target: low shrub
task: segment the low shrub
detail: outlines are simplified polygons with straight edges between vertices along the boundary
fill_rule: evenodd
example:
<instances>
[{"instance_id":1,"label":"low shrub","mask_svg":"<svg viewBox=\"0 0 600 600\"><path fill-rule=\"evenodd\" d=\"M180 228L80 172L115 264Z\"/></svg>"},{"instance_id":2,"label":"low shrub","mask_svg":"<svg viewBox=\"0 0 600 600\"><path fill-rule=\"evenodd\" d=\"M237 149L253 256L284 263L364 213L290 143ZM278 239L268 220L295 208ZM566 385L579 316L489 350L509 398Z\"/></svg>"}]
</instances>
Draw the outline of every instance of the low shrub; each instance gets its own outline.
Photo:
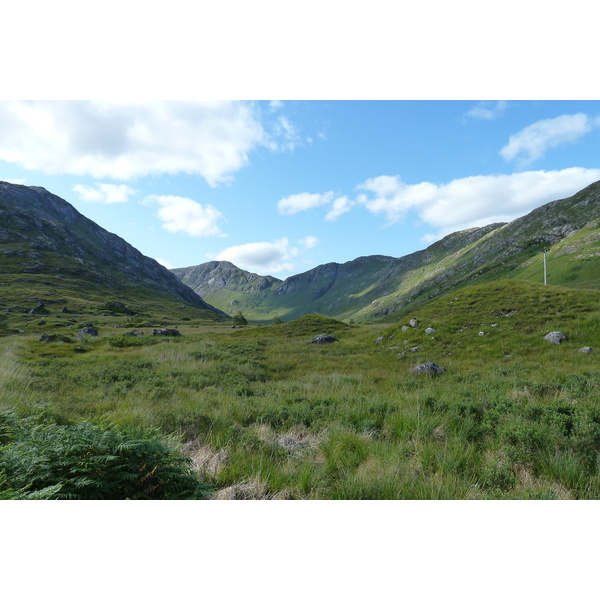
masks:
<instances>
[{"instance_id":1,"label":"low shrub","mask_svg":"<svg viewBox=\"0 0 600 600\"><path fill-rule=\"evenodd\" d=\"M110 425L101 425L86 421L71 425L62 425L52 422L38 422L34 419L15 420L14 415L4 415L2 422L4 428L3 439L9 442L0 451L0 493L18 499L171 499L204 498L211 488L197 480L191 468L191 462L165 443L158 432L144 432L133 429L119 429Z\"/></svg>"}]
</instances>

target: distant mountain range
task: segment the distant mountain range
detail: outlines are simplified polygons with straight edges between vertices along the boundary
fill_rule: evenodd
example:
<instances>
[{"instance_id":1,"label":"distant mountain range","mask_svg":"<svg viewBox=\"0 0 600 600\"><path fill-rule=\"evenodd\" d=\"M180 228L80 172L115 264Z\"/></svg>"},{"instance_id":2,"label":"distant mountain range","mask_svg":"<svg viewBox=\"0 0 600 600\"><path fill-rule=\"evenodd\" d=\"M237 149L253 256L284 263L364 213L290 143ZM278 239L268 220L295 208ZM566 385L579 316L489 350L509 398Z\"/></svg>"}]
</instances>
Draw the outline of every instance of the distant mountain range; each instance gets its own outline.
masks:
<instances>
[{"instance_id":1,"label":"distant mountain range","mask_svg":"<svg viewBox=\"0 0 600 600\"><path fill-rule=\"evenodd\" d=\"M190 267L168 270L82 215L66 201L42 188L0 182L0 307L10 308L11 304L61 295L93 301L140 299L145 301L178 303L204 311L209 319L241 312L251 320L269 321L277 317L287 321L308 313L318 313L339 319L367 320L384 317L392 319L395 312L406 307L418 307L448 291L475 283L504 279L520 279L543 282L544 250L548 266L548 283L572 287L600 289L600 181L592 184L571 197L549 203L510 223L497 223L454 233L420 251L398 258L377 255L360 257L342 264L328 263L284 280L245 271L228 262L213 261Z\"/></svg>"},{"instance_id":2,"label":"distant mountain range","mask_svg":"<svg viewBox=\"0 0 600 600\"><path fill-rule=\"evenodd\" d=\"M203 310L220 313L156 261L144 255L115 234L110 233L82 215L66 201L42 188L0 182L0 280L3 284L0 299L9 303L20 299L10 297L12 289L29 290L32 295L41 289L47 290L46 296L53 291L55 295L63 295L67 292L85 297L97 297L100 301L108 296L131 295L174 301Z\"/></svg>"},{"instance_id":3,"label":"distant mountain range","mask_svg":"<svg viewBox=\"0 0 600 600\"><path fill-rule=\"evenodd\" d=\"M547 249L548 283L573 287L600 289L600 182L596 182L571 197L549 203L510 223L497 223L452 234L425 249L400 258L379 255L362 257L342 264L329 263L283 280L253 274L225 261L213 261L192 267L172 269L173 273L210 303L231 315L241 310L250 319L267 320L279 317L286 320L314 312L342 319L370 319L389 315L409 305L418 306L452 289L473 283L502 279L524 279L543 282L543 251Z\"/></svg>"}]
</instances>

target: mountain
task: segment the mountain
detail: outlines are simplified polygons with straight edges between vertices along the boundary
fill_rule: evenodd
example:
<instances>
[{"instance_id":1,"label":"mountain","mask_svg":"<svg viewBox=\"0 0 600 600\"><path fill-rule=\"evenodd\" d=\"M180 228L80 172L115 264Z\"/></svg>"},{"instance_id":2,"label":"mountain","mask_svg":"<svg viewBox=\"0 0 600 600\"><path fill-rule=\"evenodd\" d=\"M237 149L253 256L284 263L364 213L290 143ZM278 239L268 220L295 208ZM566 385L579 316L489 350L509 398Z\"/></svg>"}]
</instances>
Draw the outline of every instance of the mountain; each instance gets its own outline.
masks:
<instances>
[{"instance_id":1,"label":"mountain","mask_svg":"<svg viewBox=\"0 0 600 600\"><path fill-rule=\"evenodd\" d=\"M385 256L365 256L342 264L328 263L284 280L252 274L229 263L212 262L201 265L173 270L175 274L210 302L231 314L239 310L252 319L265 320L277 317L292 319L307 313L315 312L338 318L370 319L389 315L407 306L418 306L452 289L470 284L501 279L523 279L543 282L543 251L547 249L548 282L559 285L600 289L600 182L596 182L571 197L551 202L510 223L496 223L451 234L425 249L400 258Z\"/></svg>"},{"instance_id":2,"label":"mountain","mask_svg":"<svg viewBox=\"0 0 600 600\"><path fill-rule=\"evenodd\" d=\"M207 303L169 271L153 259L145 256L118 236L107 231L82 215L66 201L40 187L18 185L0 181L0 278L3 283L1 299L5 304L21 300L28 295L50 299L58 295L101 300L112 297L156 299L180 303L211 313L213 318L219 311Z\"/></svg>"},{"instance_id":3,"label":"mountain","mask_svg":"<svg viewBox=\"0 0 600 600\"><path fill-rule=\"evenodd\" d=\"M270 318L270 307L265 307L267 312L262 312L260 307L279 287L283 281L270 276L261 276L241 269L226 261L212 261L197 266L182 268L176 268L171 270L180 280L213 305L223 307L222 310L231 314L241 311L245 313L252 312L255 318Z\"/></svg>"}]
</instances>

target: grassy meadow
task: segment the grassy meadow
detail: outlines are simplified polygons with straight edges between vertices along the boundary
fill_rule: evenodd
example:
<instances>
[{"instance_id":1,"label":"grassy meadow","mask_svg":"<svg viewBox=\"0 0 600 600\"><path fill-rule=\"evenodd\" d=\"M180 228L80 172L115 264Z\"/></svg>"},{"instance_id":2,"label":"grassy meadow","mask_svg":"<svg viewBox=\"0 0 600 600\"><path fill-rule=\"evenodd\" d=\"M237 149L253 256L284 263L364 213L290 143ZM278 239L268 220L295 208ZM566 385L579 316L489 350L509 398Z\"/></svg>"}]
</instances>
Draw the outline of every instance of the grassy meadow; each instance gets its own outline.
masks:
<instances>
[{"instance_id":1,"label":"grassy meadow","mask_svg":"<svg viewBox=\"0 0 600 600\"><path fill-rule=\"evenodd\" d=\"M107 313L87 305L76 313L41 316L10 313L4 323L6 335L0 339L0 414L9 420L66 427L89 423L122 431L146 431L159 436L174 455L187 457L191 473L203 485L201 497L220 499L599 499L600 491L600 292L546 286L518 281L504 281L463 288L412 312L398 315L395 323L350 324L311 314L288 323L232 329L230 322L211 322L173 308L166 316L155 311L135 315ZM412 374L413 368L426 361L434 362L446 371L438 376ZM152 328L160 325L175 328L182 334L176 337L152 336ZM89 321L100 335L77 340L78 327ZM560 346L546 342L543 335L558 329L568 338ZM340 341L324 345L308 343L316 334L331 334ZM17 442L2 434L0 418L0 442L5 450ZM145 335L127 335L135 327ZM43 332L55 337L40 342ZM588 345L596 352L579 352Z\"/></svg>"}]
</instances>

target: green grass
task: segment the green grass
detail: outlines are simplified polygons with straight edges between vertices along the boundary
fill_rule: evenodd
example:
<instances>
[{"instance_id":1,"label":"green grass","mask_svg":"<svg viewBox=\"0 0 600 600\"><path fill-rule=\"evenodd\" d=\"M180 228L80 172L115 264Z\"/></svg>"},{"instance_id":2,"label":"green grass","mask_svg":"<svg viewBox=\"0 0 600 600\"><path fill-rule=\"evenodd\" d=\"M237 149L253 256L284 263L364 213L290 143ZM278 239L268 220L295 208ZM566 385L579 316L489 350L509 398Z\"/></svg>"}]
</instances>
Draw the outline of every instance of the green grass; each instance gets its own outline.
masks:
<instances>
[{"instance_id":1,"label":"green grass","mask_svg":"<svg viewBox=\"0 0 600 600\"><path fill-rule=\"evenodd\" d=\"M177 338L156 338L147 327L143 337L126 336L114 327L128 317L90 315L101 335L81 341L39 342L39 332L30 324L26 333L3 338L0 347L0 409L10 409L21 418L43 417L61 423L77 423L102 418L118 427L138 427L178 438L185 453L194 461L196 477L215 488L217 497L324 499L594 499L600 498L600 437L600 293L509 281L464 288L413 312L400 315L399 323L352 326L318 315L307 315L287 324L232 329L228 324L175 320L176 310L169 314L183 335ZM412 368L428 359L447 370L437 378L411 375ZM559 328L569 338L558 347L543 340L544 334ZM307 343L318 333L332 333L340 342L322 346ZM46 332L57 334L71 333L56 321ZM411 317L417 318L418 326L401 331ZM579 353L582 346L595 346L596 353ZM426 326L437 329L434 335L425 334ZM81 323L86 315L74 316Z\"/></svg>"}]
</instances>

